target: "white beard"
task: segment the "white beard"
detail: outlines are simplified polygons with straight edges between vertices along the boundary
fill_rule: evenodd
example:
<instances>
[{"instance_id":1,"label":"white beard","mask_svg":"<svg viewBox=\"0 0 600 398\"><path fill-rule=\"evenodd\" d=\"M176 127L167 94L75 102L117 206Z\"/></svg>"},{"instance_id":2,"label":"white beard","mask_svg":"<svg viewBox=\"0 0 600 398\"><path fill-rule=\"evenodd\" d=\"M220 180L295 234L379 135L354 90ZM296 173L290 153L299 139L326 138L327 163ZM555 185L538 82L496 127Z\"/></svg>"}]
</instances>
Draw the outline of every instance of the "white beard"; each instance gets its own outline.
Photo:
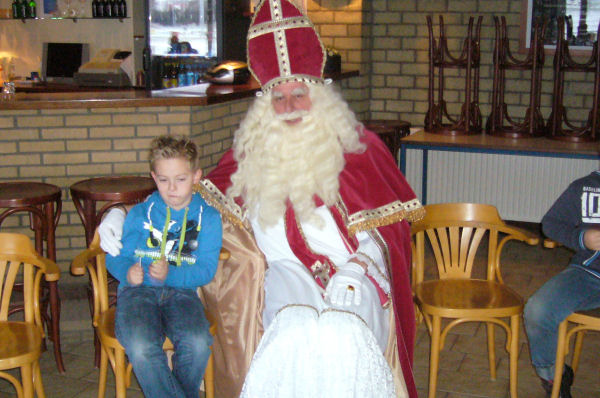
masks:
<instances>
[{"instance_id":1,"label":"white beard","mask_svg":"<svg viewBox=\"0 0 600 398\"><path fill-rule=\"evenodd\" d=\"M281 116L276 116L271 106L269 97L259 98L236 134L234 149L238 164L238 169L232 176L232 186L227 194L231 197L242 196L251 217L256 217L263 228L272 226L284 216L288 198L299 221L309 221L319 226L324 221L314 213L315 206L314 198L315 194L328 206L335 204L338 199L339 183L338 178L345 165L343 137L348 137L346 146L351 148L347 152L357 152L363 149L356 126L354 116L343 101L328 100L338 105L332 109L327 109L314 101L311 109L298 124L288 125ZM338 110L339 104L343 105L347 115Z\"/></svg>"}]
</instances>

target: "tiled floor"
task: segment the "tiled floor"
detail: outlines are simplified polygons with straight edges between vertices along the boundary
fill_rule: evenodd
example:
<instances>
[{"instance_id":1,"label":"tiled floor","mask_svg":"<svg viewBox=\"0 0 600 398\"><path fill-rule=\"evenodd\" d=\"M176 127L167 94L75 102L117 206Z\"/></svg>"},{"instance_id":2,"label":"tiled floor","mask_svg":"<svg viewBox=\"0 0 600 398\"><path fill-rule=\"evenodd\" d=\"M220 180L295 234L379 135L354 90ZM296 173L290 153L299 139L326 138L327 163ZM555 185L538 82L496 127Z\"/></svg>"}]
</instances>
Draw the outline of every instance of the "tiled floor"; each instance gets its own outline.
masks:
<instances>
[{"instance_id":1,"label":"tiled floor","mask_svg":"<svg viewBox=\"0 0 600 398\"><path fill-rule=\"evenodd\" d=\"M454 329L448 337L445 349L441 355L437 398L461 398L474 397L503 398L508 397L508 356L504 350L505 336L503 331L497 332L498 378L492 382L489 377L485 339L485 328L478 325L463 325ZM74 295L66 286L63 290L63 302L62 323L65 328L63 332L63 353L67 370L65 374L58 374L51 349L43 353L41 363L44 386L47 398L95 398L97 393L98 371L93 366L93 349L87 309L80 292ZM566 265L570 254L567 249L561 248L551 250L510 242L503 257L503 274L505 282L525 297L529 297L537 288ZM598 376L600 344L600 335L591 333L586 336L580 368L577 373L572 391L575 398L600 397L600 380ZM530 364L527 341L524 333L521 329L518 390L520 398L541 398L545 396ZM416 343L414 371L420 397L427 397L428 373L429 339L424 326L420 324ZM0 397L15 397L14 391L7 382L0 380ZM128 392L128 398L144 397L132 376L132 387ZM114 397L114 383L109 369L109 384L106 397Z\"/></svg>"}]
</instances>

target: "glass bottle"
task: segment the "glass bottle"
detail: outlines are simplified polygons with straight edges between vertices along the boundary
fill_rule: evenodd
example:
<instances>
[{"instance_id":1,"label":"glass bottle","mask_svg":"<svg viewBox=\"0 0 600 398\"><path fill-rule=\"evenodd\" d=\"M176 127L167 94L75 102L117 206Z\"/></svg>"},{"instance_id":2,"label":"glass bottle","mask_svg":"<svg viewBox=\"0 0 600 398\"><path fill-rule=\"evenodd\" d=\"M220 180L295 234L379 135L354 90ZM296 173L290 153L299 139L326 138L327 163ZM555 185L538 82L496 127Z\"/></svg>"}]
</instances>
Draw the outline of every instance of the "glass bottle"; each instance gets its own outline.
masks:
<instances>
[{"instance_id":1,"label":"glass bottle","mask_svg":"<svg viewBox=\"0 0 600 398\"><path fill-rule=\"evenodd\" d=\"M30 0L28 4L27 10L27 14L28 18L36 18L37 14L36 13L36 8L37 8L35 0Z\"/></svg>"},{"instance_id":2,"label":"glass bottle","mask_svg":"<svg viewBox=\"0 0 600 398\"><path fill-rule=\"evenodd\" d=\"M93 18L97 18L98 17L97 10L98 4L98 0L92 0L91 6L92 12L92 16Z\"/></svg>"},{"instance_id":3,"label":"glass bottle","mask_svg":"<svg viewBox=\"0 0 600 398\"><path fill-rule=\"evenodd\" d=\"M28 12L27 12L29 4L27 0L21 0L19 4L19 12L20 18L27 18L28 16Z\"/></svg>"},{"instance_id":4,"label":"glass bottle","mask_svg":"<svg viewBox=\"0 0 600 398\"><path fill-rule=\"evenodd\" d=\"M162 84L162 88L170 88L171 84L170 75L170 65L165 63L163 65Z\"/></svg>"},{"instance_id":5,"label":"glass bottle","mask_svg":"<svg viewBox=\"0 0 600 398\"><path fill-rule=\"evenodd\" d=\"M170 87L175 88L173 87L178 87L178 67L177 63L174 63L171 68L170 81Z\"/></svg>"},{"instance_id":6,"label":"glass bottle","mask_svg":"<svg viewBox=\"0 0 600 398\"><path fill-rule=\"evenodd\" d=\"M117 18L120 17L119 8L119 6L117 0L110 0L111 6L111 10L112 16L113 18Z\"/></svg>"},{"instance_id":7,"label":"glass bottle","mask_svg":"<svg viewBox=\"0 0 600 398\"><path fill-rule=\"evenodd\" d=\"M187 76L184 63L180 63L178 69L178 74L177 78L178 82L178 86L183 87L183 86L187 86Z\"/></svg>"},{"instance_id":8,"label":"glass bottle","mask_svg":"<svg viewBox=\"0 0 600 398\"><path fill-rule=\"evenodd\" d=\"M106 0L104 0L104 17L109 18L113 17L112 12L112 5L110 1Z\"/></svg>"},{"instance_id":9,"label":"glass bottle","mask_svg":"<svg viewBox=\"0 0 600 398\"><path fill-rule=\"evenodd\" d=\"M104 0L97 0L96 11L97 18L103 18L104 16Z\"/></svg>"},{"instance_id":10,"label":"glass bottle","mask_svg":"<svg viewBox=\"0 0 600 398\"><path fill-rule=\"evenodd\" d=\"M12 5L11 3L12 9L12 15L14 19L20 19L21 17L20 12L20 8L19 1L17 0L13 0Z\"/></svg>"},{"instance_id":11,"label":"glass bottle","mask_svg":"<svg viewBox=\"0 0 600 398\"><path fill-rule=\"evenodd\" d=\"M196 84L194 76L194 72L191 63L187 63L186 66L186 70L187 78L186 76L187 85L194 85Z\"/></svg>"},{"instance_id":12,"label":"glass bottle","mask_svg":"<svg viewBox=\"0 0 600 398\"><path fill-rule=\"evenodd\" d=\"M127 16L127 5L126 0L118 0L119 10L119 16L123 18L126 18Z\"/></svg>"}]
</instances>

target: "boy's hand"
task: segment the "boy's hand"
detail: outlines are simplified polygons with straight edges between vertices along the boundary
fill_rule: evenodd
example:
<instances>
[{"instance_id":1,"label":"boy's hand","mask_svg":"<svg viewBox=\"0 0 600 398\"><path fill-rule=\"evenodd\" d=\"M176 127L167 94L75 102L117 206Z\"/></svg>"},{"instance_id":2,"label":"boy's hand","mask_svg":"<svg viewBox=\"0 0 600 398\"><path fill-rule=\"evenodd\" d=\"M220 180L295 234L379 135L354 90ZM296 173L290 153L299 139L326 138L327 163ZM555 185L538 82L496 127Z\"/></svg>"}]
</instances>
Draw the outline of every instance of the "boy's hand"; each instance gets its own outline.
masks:
<instances>
[{"instance_id":1,"label":"boy's hand","mask_svg":"<svg viewBox=\"0 0 600 398\"><path fill-rule=\"evenodd\" d=\"M589 229L584 232L584 244L588 249L597 251L600 250L600 230L598 229Z\"/></svg>"},{"instance_id":2,"label":"boy's hand","mask_svg":"<svg viewBox=\"0 0 600 398\"><path fill-rule=\"evenodd\" d=\"M163 282L166 278L169 270L168 263L164 257L152 263L149 268L149 275L155 279Z\"/></svg>"},{"instance_id":3,"label":"boy's hand","mask_svg":"<svg viewBox=\"0 0 600 398\"><path fill-rule=\"evenodd\" d=\"M135 286L140 285L143 281L144 276L144 272L142 267L140 263L138 262L130 267L127 273L127 281L131 286Z\"/></svg>"}]
</instances>

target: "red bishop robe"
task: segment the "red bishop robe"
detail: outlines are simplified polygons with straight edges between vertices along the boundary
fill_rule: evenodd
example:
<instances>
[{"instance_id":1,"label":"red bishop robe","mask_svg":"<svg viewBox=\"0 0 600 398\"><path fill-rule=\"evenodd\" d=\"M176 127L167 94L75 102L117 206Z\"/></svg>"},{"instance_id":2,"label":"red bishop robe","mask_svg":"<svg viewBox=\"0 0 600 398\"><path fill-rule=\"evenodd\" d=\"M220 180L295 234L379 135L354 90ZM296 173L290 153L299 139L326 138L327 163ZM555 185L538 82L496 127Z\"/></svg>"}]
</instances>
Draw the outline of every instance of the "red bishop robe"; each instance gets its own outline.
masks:
<instances>
[{"instance_id":1,"label":"red bishop robe","mask_svg":"<svg viewBox=\"0 0 600 398\"><path fill-rule=\"evenodd\" d=\"M391 296L393 304L398 357L408 392L411 398L417 398L412 369L415 334L415 317L410 280L411 255L409 222L420 219L424 215L424 210L408 183L399 171L395 161L388 149L376 135L369 131L365 131L360 140L367 145L367 150L361 154L345 154L345 168L341 173L339 195L342 201L335 206L340 210L346 230L342 232L353 238L355 232L376 229L383 241L379 243L384 249L391 286ZM221 211L225 222L229 221L237 227L248 230L249 223L245 220L239 197L234 201L227 199L224 194L231 184L230 176L237 170L237 163L233 157L233 151L229 150L224 155L217 166L200 185L199 190L208 202ZM220 339L223 345L230 344L229 348L217 349L223 360L233 362L232 354L227 355L233 340L241 336L233 331L230 323L227 337ZM229 378L244 378L244 366L249 364L247 351L252 350L252 343L240 344L240 349L245 350L246 360L243 364L238 363L237 374ZM219 297L226 296L209 287L216 305ZM239 305L228 305L229 310L240 310ZM217 379L225 374L217 369ZM233 365L227 371L231 374ZM235 241L244 241L236 237ZM225 233L224 242L228 239Z\"/></svg>"}]
</instances>

